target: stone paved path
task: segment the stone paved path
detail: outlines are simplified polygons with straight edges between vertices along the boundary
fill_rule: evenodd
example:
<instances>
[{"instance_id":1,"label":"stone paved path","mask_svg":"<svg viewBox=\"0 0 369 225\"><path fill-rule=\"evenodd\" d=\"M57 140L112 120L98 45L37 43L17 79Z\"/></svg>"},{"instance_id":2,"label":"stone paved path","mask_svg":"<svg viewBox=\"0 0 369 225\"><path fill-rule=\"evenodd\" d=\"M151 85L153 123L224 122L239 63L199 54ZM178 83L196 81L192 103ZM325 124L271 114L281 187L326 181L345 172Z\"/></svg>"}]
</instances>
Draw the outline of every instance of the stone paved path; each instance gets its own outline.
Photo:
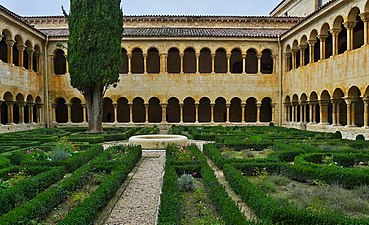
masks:
<instances>
[{"instance_id":1,"label":"stone paved path","mask_svg":"<svg viewBox=\"0 0 369 225\"><path fill-rule=\"evenodd\" d=\"M139 224L148 224L153 225L157 223L157 217L160 201L160 196L162 185L165 162L165 151L144 151L143 154L144 158L141 164L138 168L135 174L134 174L122 196L113 209L105 224L107 225L128 224L132 225Z\"/></svg>"}]
</instances>

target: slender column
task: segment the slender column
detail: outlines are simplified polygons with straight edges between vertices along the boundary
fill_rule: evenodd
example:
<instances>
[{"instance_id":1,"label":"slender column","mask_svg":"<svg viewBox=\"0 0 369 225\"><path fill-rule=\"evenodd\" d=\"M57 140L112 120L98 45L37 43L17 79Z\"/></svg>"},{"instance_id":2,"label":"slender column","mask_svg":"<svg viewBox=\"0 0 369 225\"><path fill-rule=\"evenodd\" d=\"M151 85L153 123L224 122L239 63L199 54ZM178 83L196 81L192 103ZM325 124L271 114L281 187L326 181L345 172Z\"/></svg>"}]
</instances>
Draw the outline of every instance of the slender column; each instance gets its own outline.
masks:
<instances>
[{"instance_id":1,"label":"slender column","mask_svg":"<svg viewBox=\"0 0 369 225\"><path fill-rule=\"evenodd\" d=\"M144 74L147 74L147 55L149 54L145 53L143 54L144 64Z\"/></svg>"},{"instance_id":2,"label":"slender column","mask_svg":"<svg viewBox=\"0 0 369 225\"><path fill-rule=\"evenodd\" d=\"M292 69L296 69L297 67L297 61L296 57L297 49L291 49L292 59Z\"/></svg>"},{"instance_id":3,"label":"slender column","mask_svg":"<svg viewBox=\"0 0 369 225\"><path fill-rule=\"evenodd\" d=\"M313 102L310 101L308 102L309 106L309 123L313 123Z\"/></svg>"},{"instance_id":4,"label":"slender column","mask_svg":"<svg viewBox=\"0 0 369 225\"><path fill-rule=\"evenodd\" d=\"M27 104L29 108L29 121L30 123L34 123L34 115L33 117L34 113L34 110L33 109L34 103L29 103Z\"/></svg>"},{"instance_id":5,"label":"slender column","mask_svg":"<svg viewBox=\"0 0 369 225\"><path fill-rule=\"evenodd\" d=\"M132 74L132 54L127 54L128 60L128 74Z\"/></svg>"},{"instance_id":6,"label":"slender column","mask_svg":"<svg viewBox=\"0 0 369 225\"><path fill-rule=\"evenodd\" d=\"M305 122L305 118L304 117L305 113L304 112L305 108L304 104L306 104L304 102L300 102L299 106L300 104L300 122L304 123Z\"/></svg>"},{"instance_id":7,"label":"slender column","mask_svg":"<svg viewBox=\"0 0 369 225\"><path fill-rule=\"evenodd\" d=\"M19 51L18 57L19 67L24 67L24 54L25 46L23 45L17 45L18 53Z\"/></svg>"},{"instance_id":8,"label":"slender column","mask_svg":"<svg viewBox=\"0 0 369 225\"><path fill-rule=\"evenodd\" d=\"M184 103L181 103L179 104L180 108L180 123L183 123L183 117L184 111L183 113L184 107Z\"/></svg>"},{"instance_id":9,"label":"slender column","mask_svg":"<svg viewBox=\"0 0 369 225\"><path fill-rule=\"evenodd\" d=\"M369 13L367 12L365 13L361 13L360 16L362 20L364 23L364 45L368 45L369 43Z\"/></svg>"},{"instance_id":10,"label":"slender column","mask_svg":"<svg viewBox=\"0 0 369 225\"><path fill-rule=\"evenodd\" d=\"M165 103L163 103L161 104L162 112L162 123L167 123L166 117L167 115L167 105L169 104Z\"/></svg>"},{"instance_id":11,"label":"slender column","mask_svg":"<svg viewBox=\"0 0 369 225\"><path fill-rule=\"evenodd\" d=\"M54 65L54 56L52 55L49 56L49 61L50 65L48 69L49 73L54 74L55 74L55 72L54 68L55 70Z\"/></svg>"},{"instance_id":12,"label":"slender column","mask_svg":"<svg viewBox=\"0 0 369 225\"><path fill-rule=\"evenodd\" d=\"M275 123L276 114L275 116L276 108L276 103L273 103L271 104L272 108L272 115L271 122L274 123Z\"/></svg>"},{"instance_id":13,"label":"slender column","mask_svg":"<svg viewBox=\"0 0 369 225\"><path fill-rule=\"evenodd\" d=\"M309 54L309 63L313 63L314 62L315 52L314 46L316 42L316 40L309 40L307 41L310 49Z\"/></svg>"},{"instance_id":14,"label":"slender column","mask_svg":"<svg viewBox=\"0 0 369 225\"><path fill-rule=\"evenodd\" d=\"M290 63L291 63L289 59L291 59L289 58L293 56L292 55L290 52L286 52L288 53L285 53L285 72L288 72L291 66Z\"/></svg>"},{"instance_id":15,"label":"slender column","mask_svg":"<svg viewBox=\"0 0 369 225\"><path fill-rule=\"evenodd\" d=\"M319 39L321 44L320 45L320 55L321 60L326 59L326 42L325 42L328 36L329 35L321 34L317 36Z\"/></svg>"},{"instance_id":16,"label":"slender column","mask_svg":"<svg viewBox=\"0 0 369 225\"><path fill-rule=\"evenodd\" d=\"M180 73L183 74L184 72L184 53L180 53Z\"/></svg>"},{"instance_id":17,"label":"slender column","mask_svg":"<svg viewBox=\"0 0 369 225\"><path fill-rule=\"evenodd\" d=\"M199 123L199 118L198 120L199 116L198 114L199 112L199 103L195 103L195 110L196 108L195 115L195 123Z\"/></svg>"},{"instance_id":18,"label":"slender column","mask_svg":"<svg viewBox=\"0 0 369 225\"><path fill-rule=\"evenodd\" d=\"M230 123L230 108L231 104L230 103L226 103L226 123Z\"/></svg>"},{"instance_id":19,"label":"slender column","mask_svg":"<svg viewBox=\"0 0 369 225\"><path fill-rule=\"evenodd\" d=\"M263 73L261 71L261 64L262 54L260 53L257 54L258 64L258 74L259 74Z\"/></svg>"},{"instance_id":20,"label":"slender column","mask_svg":"<svg viewBox=\"0 0 369 225\"><path fill-rule=\"evenodd\" d=\"M42 112L43 104L37 104L37 106L38 114L37 112L38 118L38 123L41 124L43 123L43 113Z\"/></svg>"},{"instance_id":21,"label":"slender column","mask_svg":"<svg viewBox=\"0 0 369 225\"><path fill-rule=\"evenodd\" d=\"M71 111L72 104L70 103L66 103L68 112L68 123L72 123L71 116L72 116Z\"/></svg>"},{"instance_id":22,"label":"slender column","mask_svg":"<svg viewBox=\"0 0 369 225\"><path fill-rule=\"evenodd\" d=\"M113 103L114 113L114 123L117 124L118 122L118 103Z\"/></svg>"},{"instance_id":23,"label":"slender column","mask_svg":"<svg viewBox=\"0 0 369 225\"><path fill-rule=\"evenodd\" d=\"M26 69L31 70L33 70L33 54L35 50L33 49L28 49L27 47L28 61L28 68ZM67 66L67 72L69 71Z\"/></svg>"},{"instance_id":24,"label":"slender column","mask_svg":"<svg viewBox=\"0 0 369 225\"><path fill-rule=\"evenodd\" d=\"M83 110L83 123L87 123L87 105L86 104L82 104Z\"/></svg>"},{"instance_id":25,"label":"slender column","mask_svg":"<svg viewBox=\"0 0 369 225\"><path fill-rule=\"evenodd\" d=\"M288 103L284 103L284 122L288 122L289 118L289 107Z\"/></svg>"},{"instance_id":26,"label":"slender column","mask_svg":"<svg viewBox=\"0 0 369 225\"><path fill-rule=\"evenodd\" d=\"M338 126L339 126L343 125L341 123L341 111L340 106L342 99L338 99L340 100L337 100L337 106L336 110L337 116L337 121L336 121Z\"/></svg>"},{"instance_id":27,"label":"slender column","mask_svg":"<svg viewBox=\"0 0 369 225\"><path fill-rule=\"evenodd\" d=\"M247 53L243 54L242 55L243 64L242 73L245 74L246 74L246 61Z\"/></svg>"},{"instance_id":28,"label":"slender column","mask_svg":"<svg viewBox=\"0 0 369 225\"><path fill-rule=\"evenodd\" d=\"M337 104L335 100L336 99L331 99L332 105L333 106L332 109L332 122L333 124L331 125L336 126L338 125L337 122Z\"/></svg>"},{"instance_id":29,"label":"slender column","mask_svg":"<svg viewBox=\"0 0 369 225\"><path fill-rule=\"evenodd\" d=\"M355 27L357 22L355 21L347 21L343 23L345 24L344 25L347 30L347 51L352 50L353 50L353 41L354 43L353 37L353 33L354 27Z\"/></svg>"},{"instance_id":30,"label":"slender column","mask_svg":"<svg viewBox=\"0 0 369 225\"><path fill-rule=\"evenodd\" d=\"M68 56L66 53L65 55L66 60L67 58L66 63L66 74L70 73L69 72L69 65ZM32 58L32 63L33 61L33 56ZM32 64L33 66L33 63Z\"/></svg>"},{"instance_id":31,"label":"slender column","mask_svg":"<svg viewBox=\"0 0 369 225\"><path fill-rule=\"evenodd\" d=\"M132 124L133 122L133 103L128 103L129 107L130 118L130 122L128 122Z\"/></svg>"},{"instance_id":32,"label":"slender column","mask_svg":"<svg viewBox=\"0 0 369 225\"><path fill-rule=\"evenodd\" d=\"M296 104L297 103L293 102L291 107L292 109L292 119L290 121L292 122L296 122L296 115L295 112L296 114L295 106L296 108Z\"/></svg>"},{"instance_id":33,"label":"slender column","mask_svg":"<svg viewBox=\"0 0 369 225\"><path fill-rule=\"evenodd\" d=\"M333 47L332 56L337 55L338 55L339 45L339 37L338 39L339 34L342 29L341 28L331 29L329 31L332 35L332 45Z\"/></svg>"},{"instance_id":34,"label":"slender column","mask_svg":"<svg viewBox=\"0 0 369 225\"><path fill-rule=\"evenodd\" d=\"M277 62L278 54L274 54L272 55L273 61L273 74L276 74L277 72Z\"/></svg>"},{"instance_id":35,"label":"slender column","mask_svg":"<svg viewBox=\"0 0 369 225\"><path fill-rule=\"evenodd\" d=\"M57 123L56 118L56 110L57 104L53 103L52 106L52 123Z\"/></svg>"},{"instance_id":36,"label":"slender column","mask_svg":"<svg viewBox=\"0 0 369 225\"><path fill-rule=\"evenodd\" d=\"M288 122L292 122L292 121L293 117L292 119L293 113L290 111L293 110L293 107L290 103L288 106L288 116L287 114L288 118Z\"/></svg>"},{"instance_id":37,"label":"slender column","mask_svg":"<svg viewBox=\"0 0 369 225\"><path fill-rule=\"evenodd\" d=\"M199 53L194 54L196 55L196 74L199 74L200 72L200 55L202 54Z\"/></svg>"},{"instance_id":38,"label":"slender column","mask_svg":"<svg viewBox=\"0 0 369 225\"><path fill-rule=\"evenodd\" d=\"M345 97L344 99L347 105L347 126L349 127L353 126L352 119L352 106L351 108L353 100L351 97Z\"/></svg>"},{"instance_id":39,"label":"slender column","mask_svg":"<svg viewBox=\"0 0 369 225\"><path fill-rule=\"evenodd\" d=\"M228 54L226 55L227 59L227 73L230 74L231 72L231 54Z\"/></svg>"},{"instance_id":40,"label":"slender column","mask_svg":"<svg viewBox=\"0 0 369 225\"><path fill-rule=\"evenodd\" d=\"M1 124L1 109L0 111L0 126L3 126L3 124ZM4 102L3 100L0 100L0 108ZM1 36L0 39L1 41ZM1 63L1 59L0 61Z\"/></svg>"},{"instance_id":41,"label":"slender column","mask_svg":"<svg viewBox=\"0 0 369 225\"><path fill-rule=\"evenodd\" d=\"M167 53L160 53L160 59L161 57L160 62L161 60L160 65L161 65L160 68L160 73L167 73Z\"/></svg>"},{"instance_id":42,"label":"slender column","mask_svg":"<svg viewBox=\"0 0 369 225\"><path fill-rule=\"evenodd\" d=\"M245 111L246 103L241 103L242 113L241 119L242 121L240 122L245 123Z\"/></svg>"},{"instance_id":43,"label":"slender column","mask_svg":"<svg viewBox=\"0 0 369 225\"><path fill-rule=\"evenodd\" d=\"M13 111L13 107L15 103L15 101L6 101L5 103L7 104L8 108L8 123L6 124L10 125L14 124L14 120L13 117L14 119Z\"/></svg>"},{"instance_id":44,"label":"slender column","mask_svg":"<svg viewBox=\"0 0 369 225\"><path fill-rule=\"evenodd\" d=\"M261 109L260 111L262 103L258 102L256 105L257 109L257 123L260 123L260 117Z\"/></svg>"},{"instance_id":45,"label":"slender column","mask_svg":"<svg viewBox=\"0 0 369 225\"><path fill-rule=\"evenodd\" d=\"M19 109L19 122L20 124L24 124L24 107L26 106L26 102L19 102L18 104L17 102Z\"/></svg>"},{"instance_id":46,"label":"slender column","mask_svg":"<svg viewBox=\"0 0 369 225\"><path fill-rule=\"evenodd\" d=\"M216 54L214 53L211 54L212 62L212 72L210 72L214 74L215 72L215 60Z\"/></svg>"},{"instance_id":47,"label":"slender column","mask_svg":"<svg viewBox=\"0 0 369 225\"><path fill-rule=\"evenodd\" d=\"M300 45L298 46L300 50L300 64L301 66L305 66L305 51L307 46L305 45Z\"/></svg>"},{"instance_id":48,"label":"slender column","mask_svg":"<svg viewBox=\"0 0 369 225\"><path fill-rule=\"evenodd\" d=\"M210 106L211 104L211 123L214 123L214 113L215 103L211 103Z\"/></svg>"},{"instance_id":49,"label":"slender column","mask_svg":"<svg viewBox=\"0 0 369 225\"><path fill-rule=\"evenodd\" d=\"M144 104L145 108L145 123L149 123L149 103L146 103Z\"/></svg>"},{"instance_id":50,"label":"slender column","mask_svg":"<svg viewBox=\"0 0 369 225\"><path fill-rule=\"evenodd\" d=\"M320 111L320 124L322 125L326 125L330 124L328 122L328 110L329 100L319 100L318 103L319 101Z\"/></svg>"},{"instance_id":51,"label":"slender column","mask_svg":"<svg viewBox=\"0 0 369 225\"><path fill-rule=\"evenodd\" d=\"M7 45L7 51L8 55L7 56L8 62L9 64L13 64L13 47L15 43L15 41L11 40L7 40L5 41Z\"/></svg>"},{"instance_id":52,"label":"slender column","mask_svg":"<svg viewBox=\"0 0 369 225\"><path fill-rule=\"evenodd\" d=\"M365 129L369 128L369 98L368 96L364 96L366 97L363 97L364 107L364 127Z\"/></svg>"}]
</instances>

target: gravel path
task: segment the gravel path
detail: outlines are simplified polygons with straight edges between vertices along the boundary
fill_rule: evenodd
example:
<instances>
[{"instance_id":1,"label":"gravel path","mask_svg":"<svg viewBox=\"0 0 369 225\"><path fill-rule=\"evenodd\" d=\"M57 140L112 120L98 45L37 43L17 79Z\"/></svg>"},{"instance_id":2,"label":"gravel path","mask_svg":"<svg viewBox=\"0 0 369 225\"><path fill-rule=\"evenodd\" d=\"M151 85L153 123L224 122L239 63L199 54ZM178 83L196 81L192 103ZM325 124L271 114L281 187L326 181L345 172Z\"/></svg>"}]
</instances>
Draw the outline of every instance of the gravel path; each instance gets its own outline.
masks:
<instances>
[{"instance_id":1,"label":"gravel path","mask_svg":"<svg viewBox=\"0 0 369 225\"><path fill-rule=\"evenodd\" d=\"M113 209L109 217L104 224L110 225L123 224L128 224L132 225L139 224L148 224L152 225L157 224L157 219L160 201L160 197L165 163L165 151L144 151L143 153L144 159L133 176L122 196Z\"/></svg>"}]
</instances>

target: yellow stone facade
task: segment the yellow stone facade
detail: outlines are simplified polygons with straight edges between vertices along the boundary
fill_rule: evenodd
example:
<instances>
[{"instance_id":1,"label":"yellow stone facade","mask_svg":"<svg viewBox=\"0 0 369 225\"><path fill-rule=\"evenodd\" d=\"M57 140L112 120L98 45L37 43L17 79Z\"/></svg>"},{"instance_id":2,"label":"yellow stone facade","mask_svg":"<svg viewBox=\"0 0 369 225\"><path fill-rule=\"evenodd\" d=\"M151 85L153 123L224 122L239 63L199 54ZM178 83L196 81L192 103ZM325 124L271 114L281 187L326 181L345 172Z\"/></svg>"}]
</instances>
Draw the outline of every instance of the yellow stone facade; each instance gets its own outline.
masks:
<instances>
[{"instance_id":1,"label":"yellow stone facade","mask_svg":"<svg viewBox=\"0 0 369 225\"><path fill-rule=\"evenodd\" d=\"M368 54L369 32L368 28L369 0L304 1L284 0L266 17L213 16L127 16L124 20L125 34L122 39L122 55L124 63L117 88L108 89L104 101L104 121L106 126L130 126L186 124L217 125L267 125L271 122L278 125L316 131L341 132L344 137L353 139L360 134L369 139L369 93ZM66 60L67 48L61 49L59 43L67 47L68 31L66 19L60 16L48 17L21 17L2 7L0 11L0 96L4 96L1 102L1 131L8 131L47 126L86 126L86 112L83 96L75 89L70 86L69 68Z\"/></svg>"}]
</instances>

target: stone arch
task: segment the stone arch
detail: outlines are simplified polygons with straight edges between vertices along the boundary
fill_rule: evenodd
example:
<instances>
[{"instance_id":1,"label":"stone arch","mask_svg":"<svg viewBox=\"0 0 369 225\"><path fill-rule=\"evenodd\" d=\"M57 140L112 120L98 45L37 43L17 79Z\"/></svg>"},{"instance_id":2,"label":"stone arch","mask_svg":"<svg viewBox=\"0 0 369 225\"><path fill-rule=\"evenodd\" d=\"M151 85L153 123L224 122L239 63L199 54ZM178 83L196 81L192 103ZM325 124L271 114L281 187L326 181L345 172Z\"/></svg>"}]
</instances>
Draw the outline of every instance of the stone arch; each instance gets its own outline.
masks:
<instances>
[{"instance_id":1,"label":"stone arch","mask_svg":"<svg viewBox=\"0 0 369 225\"><path fill-rule=\"evenodd\" d=\"M292 51L295 51L296 68L296 69L300 67L301 65L301 56L300 51L301 51L299 47L299 44L297 40L294 40L293 43L292 47Z\"/></svg>"},{"instance_id":2,"label":"stone arch","mask_svg":"<svg viewBox=\"0 0 369 225\"><path fill-rule=\"evenodd\" d=\"M365 5L364 8L364 12L367 13L369 12L369 1L367 0Z\"/></svg>"},{"instance_id":3,"label":"stone arch","mask_svg":"<svg viewBox=\"0 0 369 225\"><path fill-rule=\"evenodd\" d=\"M31 121L32 115L29 115L32 113L30 109L34 103L34 99L32 95L28 95L26 99L26 107L24 109L25 123L29 123L33 122ZM33 109L33 113L34 115L34 111ZM68 119L68 118L67 116L67 121ZM68 114L66 115L68 116Z\"/></svg>"},{"instance_id":4,"label":"stone arch","mask_svg":"<svg viewBox=\"0 0 369 225\"><path fill-rule=\"evenodd\" d=\"M246 100L245 117L246 122L256 122L257 120L257 108L256 104L257 102L256 98L252 97L251 97Z\"/></svg>"},{"instance_id":5,"label":"stone arch","mask_svg":"<svg viewBox=\"0 0 369 225\"><path fill-rule=\"evenodd\" d=\"M236 97L234 98L232 98L230 108L230 122L243 122L242 119L242 108L241 103L242 105L242 100L240 98Z\"/></svg>"},{"instance_id":6,"label":"stone arch","mask_svg":"<svg viewBox=\"0 0 369 225\"><path fill-rule=\"evenodd\" d=\"M335 30L339 30L338 39L338 54L340 54L344 53L347 49L347 30L343 23L344 23L344 20L342 16L337 16L334 21L333 24L333 29Z\"/></svg>"},{"instance_id":7,"label":"stone arch","mask_svg":"<svg viewBox=\"0 0 369 225\"><path fill-rule=\"evenodd\" d=\"M33 59L33 63L32 67L33 71L37 73L38 72L40 72L40 63L41 47L40 49L39 45L35 45L34 50L32 55Z\"/></svg>"},{"instance_id":8,"label":"stone arch","mask_svg":"<svg viewBox=\"0 0 369 225\"><path fill-rule=\"evenodd\" d=\"M292 58L291 51L291 47L289 44L286 46L285 53L287 56L287 62L286 62L287 64L286 69L287 67L287 71L291 71L292 69Z\"/></svg>"},{"instance_id":9,"label":"stone arch","mask_svg":"<svg viewBox=\"0 0 369 225\"><path fill-rule=\"evenodd\" d=\"M84 109L82 105L82 101L79 98L75 97L71 99L71 122L74 123L82 123L83 121L83 111Z\"/></svg>"},{"instance_id":10,"label":"stone arch","mask_svg":"<svg viewBox=\"0 0 369 225\"><path fill-rule=\"evenodd\" d=\"M68 108L66 104L66 102L64 98L60 97L61 98L57 98L56 101L56 120L57 123L67 123L68 121Z\"/></svg>"},{"instance_id":11,"label":"stone arch","mask_svg":"<svg viewBox=\"0 0 369 225\"><path fill-rule=\"evenodd\" d=\"M291 99L289 95L288 94L285 98L285 99L284 103L286 107L285 116L286 116L285 121L290 122L291 122L292 116L292 112L291 107L292 107L291 103Z\"/></svg>"},{"instance_id":12,"label":"stone arch","mask_svg":"<svg viewBox=\"0 0 369 225\"><path fill-rule=\"evenodd\" d=\"M224 48L220 48L216 50L215 59L215 73L227 73L227 54L225 49Z\"/></svg>"},{"instance_id":13,"label":"stone arch","mask_svg":"<svg viewBox=\"0 0 369 225\"><path fill-rule=\"evenodd\" d=\"M331 97L330 93L326 90L323 90L320 96L319 104L320 106L320 115L321 123L326 124L324 123L332 124L333 120L332 119L332 111L333 105L332 107L332 102L330 101Z\"/></svg>"},{"instance_id":14,"label":"stone arch","mask_svg":"<svg viewBox=\"0 0 369 225\"><path fill-rule=\"evenodd\" d=\"M12 40L12 36L9 30L6 29L2 31L2 35L3 37L0 41L0 60L6 63L8 62L8 49L6 41L8 40Z\"/></svg>"},{"instance_id":15,"label":"stone arch","mask_svg":"<svg viewBox=\"0 0 369 225\"><path fill-rule=\"evenodd\" d=\"M345 95L344 96L344 92L340 88L336 88L333 93L332 100L336 107L336 118L337 124L346 125L347 125L347 105L344 99L343 99Z\"/></svg>"},{"instance_id":16,"label":"stone arch","mask_svg":"<svg viewBox=\"0 0 369 225\"><path fill-rule=\"evenodd\" d=\"M238 48L236 48L231 51L231 73L235 74L239 74L243 73L243 69L244 65L243 66L242 51Z\"/></svg>"},{"instance_id":17,"label":"stone arch","mask_svg":"<svg viewBox=\"0 0 369 225\"><path fill-rule=\"evenodd\" d=\"M170 48L168 52L167 67L168 73L180 73L181 71L180 66L181 68L181 62L180 53L178 49L176 48Z\"/></svg>"},{"instance_id":18,"label":"stone arch","mask_svg":"<svg viewBox=\"0 0 369 225\"><path fill-rule=\"evenodd\" d=\"M199 104L198 117L198 121L201 123L206 122L210 122L211 120L211 102L209 98L205 97L204 97L200 99Z\"/></svg>"},{"instance_id":19,"label":"stone arch","mask_svg":"<svg viewBox=\"0 0 369 225\"><path fill-rule=\"evenodd\" d=\"M262 51L261 64L261 73L264 74L272 74L273 72L274 65L273 64L273 58L272 51L269 49L265 49Z\"/></svg>"},{"instance_id":20,"label":"stone arch","mask_svg":"<svg viewBox=\"0 0 369 225\"><path fill-rule=\"evenodd\" d=\"M221 97L220 97L215 100L214 113L214 122L226 122L227 120L227 113L226 102L225 98Z\"/></svg>"},{"instance_id":21,"label":"stone arch","mask_svg":"<svg viewBox=\"0 0 369 225\"><path fill-rule=\"evenodd\" d=\"M23 106L24 107L26 104L25 99L22 93L17 94L15 101L16 100L15 104L13 106L13 122L16 124L22 123L24 122L24 114L25 113L21 112ZM21 118L22 116L23 118Z\"/></svg>"},{"instance_id":22,"label":"stone arch","mask_svg":"<svg viewBox=\"0 0 369 225\"><path fill-rule=\"evenodd\" d=\"M195 100L193 98L189 97L188 97L184 100L183 107L183 122L187 123L190 122L195 122L196 118L195 113L196 115Z\"/></svg>"},{"instance_id":23,"label":"stone arch","mask_svg":"<svg viewBox=\"0 0 369 225\"><path fill-rule=\"evenodd\" d=\"M134 48L132 51L131 68L133 74L143 74L144 72L144 60L143 53L142 49L138 48Z\"/></svg>"},{"instance_id":24,"label":"stone arch","mask_svg":"<svg viewBox=\"0 0 369 225\"><path fill-rule=\"evenodd\" d=\"M114 111L113 100L110 98L109 97L105 97L103 100L103 122L106 123L113 123L114 121L115 116Z\"/></svg>"},{"instance_id":25,"label":"stone arch","mask_svg":"<svg viewBox=\"0 0 369 225\"><path fill-rule=\"evenodd\" d=\"M319 123L320 121L320 107L318 103L318 96L316 92L314 91L310 94L309 101L312 106L310 107L313 107L313 120L315 123Z\"/></svg>"},{"instance_id":26,"label":"stone arch","mask_svg":"<svg viewBox=\"0 0 369 225\"><path fill-rule=\"evenodd\" d=\"M356 22L356 23L353 29L353 49L357 49L364 45L364 23L361 18L360 15L360 9L357 7L355 7L351 9L348 15L348 19L347 22Z\"/></svg>"},{"instance_id":27,"label":"stone arch","mask_svg":"<svg viewBox=\"0 0 369 225\"><path fill-rule=\"evenodd\" d=\"M16 66L20 66L20 65L19 54L20 56L19 49L17 48L24 46L23 40L22 39L20 35L16 35L14 39L15 41L15 42L12 48L13 56L13 64Z\"/></svg>"},{"instance_id":28,"label":"stone arch","mask_svg":"<svg viewBox=\"0 0 369 225\"><path fill-rule=\"evenodd\" d=\"M42 120L41 115L42 105L42 101L40 97L38 95L35 100L35 103L33 112L34 118L34 122L40 123Z\"/></svg>"},{"instance_id":29,"label":"stone arch","mask_svg":"<svg viewBox=\"0 0 369 225\"><path fill-rule=\"evenodd\" d=\"M122 62L120 72L122 74L128 74L129 71L127 70L129 70L128 65L128 54L126 49L124 48L121 49L121 54Z\"/></svg>"},{"instance_id":30,"label":"stone arch","mask_svg":"<svg viewBox=\"0 0 369 225\"><path fill-rule=\"evenodd\" d=\"M200 52L199 65L200 73L211 73L212 71L212 61L211 50L208 48L202 48Z\"/></svg>"},{"instance_id":31,"label":"stone arch","mask_svg":"<svg viewBox=\"0 0 369 225\"><path fill-rule=\"evenodd\" d=\"M54 53L54 73L57 75L64 75L66 72L66 65L67 61L65 56L65 52L61 49L56 49ZM29 68L32 65L28 65Z\"/></svg>"},{"instance_id":32,"label":"stone arch","mask_svg":"<svg viewBox=\"0 0 369 225\"><path fill-rule=\"evenodd\" d=\"M130 121L130 108L128 99L124 97L120 97L117 102L118 106L117 111L117 121L123 123L129 123Z\"/></svg>"},{"instance_id":33,"label":"stone arch","mask_svg":"<svg viewBox=\"0 0 369 225\"><path fill-rule=\"evenodd\" d=\"M296 122L300 122L301 120L300 116L300 112L301 108L300 110L299 98L297 94L294 94L292 98L292 108L293 106L295 110L293 112L296 114L293 116L294 120L292 121Z\"/></svg>"},{"instance_id":34,"label":"stone arch","mask_svg":"<svg viewBox=\"0 0 369 225\"><path fill-rule=\"evenodd\" d=\"M23 66L25 69L32 70L31 65L29 65L29 57L28 50L30 50L31 51L33 47L32 48L32 43L28 40L26 40L25 45L26 48L24 49L23 56Z\"/></svg>"},{"instance_id":35,"label":"stone arch","mask_svg":"<svg viewBox=\"0 0 369 225\"><path fill-rule=\"evenodd\" d=\"M266 97L262 99L261 104L262 102L260 109L260 121L263 122L272 122L272 99L270 97Z\"/></svg>"},{"instance_id":36,"label":"stone arch","mask_svg":"<svg viewBox=\"0 0 369 225\"><path fill-rule=\"evenodd\" d=\"M257 51L255 49L251 48L252 49L248 49L246 53L246 73L249 74L254 74L258 73L258 60Z\"/></svg>"},{"instance_id":37,"label":"stone arch","mask_svg":"<svg viewBox=\"0 0 369 225\"><path fill-rule=\"evenodd\" d=\"M320 33L321 36L324 36L325 40L325 56L324 58L326 59L332 56L333 52L333 46L332 41L333 43L333 38L331 32L328 31L331 29L329 24L328 23L324 23L321 28ZM323 56L322 57L323 59Z\"/></svg>"},{"instance_id":38,"label":"stone arch","mask_svg":"<svg viewBox=\"0 0 369 225\"><path fill-rule=\"evenodd\" d=\"M153 97L149 99L148 117L150 123L158 123L162 122L162 109L160 104L160 100L158 98L154 97Z\"/></svg>"},{"instance_id":39,"label":"stone arch","mask_svg":"<svg viewBox=\"0 0 369 225\"><path fill-rule=\"evenodd\" d=\"M183 67L184 73L196 73L197 66L196 65L196 53L194 49L192 48L188 48L184 50Z\"/></svg>"},{"instance_id":40,"label":"stone arch","mask_svg":"<svg viewBox=\"0 0 369 225\"><path fill-rule=\"evenodd\" d=\"M303 117L304 115L304 122L308 123L309 121L310 123L310 105L308 103L308 98L306 94L304 93L302 93L300 97L300 101L305 109L303 110L305 110Z\"/></svg>"},{"instance_id":41,"label":"stone arch","mask_svg":"<svg viewBox=\"0 0 369 225\"><path fill-rule=\"evenodd\" d=\"M363 118L364 112L364 105L363 101L361 97L361 93L360 89L356 86L353 86L349 89L348 94L348 98L352 100L351 107L351 124L348 117L348 124L355 125L360 127L364 125L364 116Z\"/></svg>"},{"instance_id":42,"label":"stone arch","mask_svg":"<svg viewBox=\"0 0 369 225\"><path fill-rule=\"evenodd\" d=\"M136 123L144 123L146 120L146 112L143 98L137 97L135 99L134 97L132 110L133 116L133 122Z\"/></svg>"},{"instance_id":43,"label":"stone arch","mask_svg":"<svg viewBox=\"0 0 369 225\"><path fill-rule=\"evenodd\" d=\"M156 74L160 73L160 60L159 51L155 48L151 48L148 50L147 61L147 72L152 74Z\"/></svg>"},{"instance_id":44,"label":"stone arch","mask_svg":"<svg viewBox=\"0 0 369 225\"><path fill-rule=\"evenodd\" d=\"M180 121L180 104L179 100L175 97L171 97L168 101L167 112L167 122L172 123L179 123Z\"/></svg>"},{"instance_id":45,"label":"stone arch","mask_svg":"<svg viewBox=\"0 0 369 225\"><path fill-rule=\"evenodd\" d=\"M304 55L304 65L308 65L310 62L310 48L307 41L308 41L307 36L305 35L303 35L300 40L300 44L301 46L305 46Z\"/></svg>"},{"instance_id":46,"label":"stone arch","mask_svg":"<svg viewBox=\"0 0 369 225\"><path fill-rule=\"evenodd\" d=\"M315 29L311 31L309 40L311 41L315 41L314 48L314 58L313 62L315 62L319 61L321 57L320 54L320 42L317 38L318 33Z\"/></svg>"}]
</instances>

